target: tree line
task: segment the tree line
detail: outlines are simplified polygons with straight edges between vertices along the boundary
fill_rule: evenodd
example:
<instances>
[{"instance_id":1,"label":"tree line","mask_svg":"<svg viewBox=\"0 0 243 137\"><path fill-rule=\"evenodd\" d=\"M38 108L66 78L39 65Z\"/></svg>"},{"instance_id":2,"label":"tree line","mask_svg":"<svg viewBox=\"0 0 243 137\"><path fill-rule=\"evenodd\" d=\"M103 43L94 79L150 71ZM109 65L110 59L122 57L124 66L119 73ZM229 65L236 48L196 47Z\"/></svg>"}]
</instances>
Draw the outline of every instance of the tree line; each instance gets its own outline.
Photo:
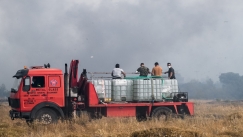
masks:
<instances>
[{"instance_id":1,"label":"tree line","mask_svg":"<svg viewBox=\"0 0 243 137\"><path fill-rule=\"evenodd\" d=\"M0 84L0 98L4 98L9 96L10 92L9 93L5 86L3 83L1 86Z\"/></svg>"},{"instance_id":2,"label":"tree line","mask_svg":"<svg viewBox=\"0 0 243 137\"><path fill-rule=\"evenodd\" d=\"M241 76L237 73L229 72L227 73L221 73L221 75L219 77L219 82L221 83L214 83L211 79L205 80L207 81L202 82L195 80L193 80L189 82L181 84L179 84L180 91L184 92L188 92L189 96L189 99L215 99L234 100L243 100L243 76Z\"/></svg>"}]
</instances>

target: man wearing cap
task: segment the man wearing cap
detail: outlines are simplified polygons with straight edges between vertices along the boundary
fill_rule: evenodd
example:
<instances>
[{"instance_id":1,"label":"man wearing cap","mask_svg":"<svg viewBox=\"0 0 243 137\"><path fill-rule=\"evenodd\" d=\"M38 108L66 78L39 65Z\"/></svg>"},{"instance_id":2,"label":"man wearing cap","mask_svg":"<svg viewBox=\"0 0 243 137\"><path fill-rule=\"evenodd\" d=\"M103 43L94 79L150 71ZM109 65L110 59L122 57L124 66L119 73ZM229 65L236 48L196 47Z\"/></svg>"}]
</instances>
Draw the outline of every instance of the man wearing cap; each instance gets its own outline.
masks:
<instances>
[{"instance_id":1,"label":"man wearing cap","mask_svg":"<svg viewBox=\"0 0 243 137\"><path fill-rule=\"evenodd\" d=\"M175 73L173 67L172 69L171 63L167 63L167 68L168 66L169 70L163 74L169 73L168 74L168 79L177 79L175 77Z\"/></svg>"},{"instance_id":2,"label":"man wearing cap","mask_svg":"<svg viewBox=\"0 0 243 137\"><path fill-rule=\"evenodd\" d=\"M162 74L162 68L160 67L158 62L155 62L155 66L152 70L152 71L151 75L154 76L161 76Z\"/></svg>"},{"instance_id":3,"label":"man wearing cap","mask_svg":"<svg viewBox=\"0 0 243 137\"><path fill-rule=\"evenodd\" d=\"M144 66L144 63L141 63L139 68L138 68L136 72L140 72L140 76L147 76L148 74L149 73L150 73L148 68Z\"/></svg>"}]
</instances>

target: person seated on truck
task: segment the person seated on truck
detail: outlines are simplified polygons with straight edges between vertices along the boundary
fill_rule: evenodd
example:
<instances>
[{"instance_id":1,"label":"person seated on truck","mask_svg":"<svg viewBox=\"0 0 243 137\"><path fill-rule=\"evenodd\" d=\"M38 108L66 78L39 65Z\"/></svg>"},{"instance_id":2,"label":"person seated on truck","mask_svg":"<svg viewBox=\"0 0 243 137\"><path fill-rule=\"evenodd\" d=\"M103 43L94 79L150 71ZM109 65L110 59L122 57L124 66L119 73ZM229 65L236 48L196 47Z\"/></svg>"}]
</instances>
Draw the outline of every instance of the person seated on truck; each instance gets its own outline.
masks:
<instances>
[{"instance_id":1,"label":"person seated on truck","mask_svg":"<svg viewBox=\"0 0 243 137\"><path fill-rule=\"evenodd\" d=\"M118 64L116 64L114 69L112 71L111 75L113 79L121 79L121 77L122 73L125 78L126 76L126 75L124 71L122 70L124 69L118 68L121 66Z\"/></svg>"},{"instance_id":2,"label":"person seated on truck","mask_svg":"<svg viewBox=\"0 0 243 137\"><path fill-rule=\"evenodd\" d=\"M168 66L169 70L163 74L169 73L168 74L168 79L177 79L175 77L175 73L173 67L172 69L171 63L167 63L167 68Z\"/></svg>"},{"instance_id":3,"label":"person seated on truck","mask_svg":"<svg viewBox=\"0 0 243 137\"><path fill-rule=\"evenodd\" d=\"M137 74L139 71L140 75L138 76L143 76L147 77L148 73L150 73L148 68L144 66L144 63L141 63L139 68L138 68L136 72Z\"/></svg>"},{"instance_id":4,"label":"person seated on truck","mask_svg":"<svg viewBox=\"0 0 243 137\"><path fill-rule=\"evenodd\" d=\"M32 85L31 83L32 87L41 87L41 85L39 81L36 77L33 77L32 80Z\"/></svg>"},{"instance_id":5,"label":"person seated on truck","mask_svg":"<svg viewBox=\"0 0 243 137\"><path fill-rule=\"evenodd\" d=\"M158 61L157 63L156 61L154 65L156 66L152 69L152 71L151 75L154 76L162 76L162 68L160 67Z\"/></svg>"}]
</instances>

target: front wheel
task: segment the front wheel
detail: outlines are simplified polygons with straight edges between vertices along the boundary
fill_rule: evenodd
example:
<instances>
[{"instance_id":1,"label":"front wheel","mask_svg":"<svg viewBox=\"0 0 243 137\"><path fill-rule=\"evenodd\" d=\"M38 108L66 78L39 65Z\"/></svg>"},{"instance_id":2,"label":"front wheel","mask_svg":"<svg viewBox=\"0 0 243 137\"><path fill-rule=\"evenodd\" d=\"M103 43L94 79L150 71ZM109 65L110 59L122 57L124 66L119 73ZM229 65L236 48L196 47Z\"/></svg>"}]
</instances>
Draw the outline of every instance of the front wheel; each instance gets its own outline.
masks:
<instances>
[{"instance_id":1,"label":"front wheel","mask_svg":"<svg viewBox=\"0 0 243 137\"><path fill-rule=\"evenodd\" d=\"M164 121L169 119L171 117L172 113L170 109L166 107L158 107L153 110L151 115L153 119L160 120L164 120Z\"/></svg>"},{"instance_id":2,"label":"front wheel","mask_svg":"<svg viewBox=\"0 0 243 137\"><path fill-rule=\"evenodd\" d=\"M41 123L47 125L47 124L56 123L58 119L57 113L53 110L48 108L44 108L38 111L36 116L36 120Z\"/></svg>"}]
</instances>

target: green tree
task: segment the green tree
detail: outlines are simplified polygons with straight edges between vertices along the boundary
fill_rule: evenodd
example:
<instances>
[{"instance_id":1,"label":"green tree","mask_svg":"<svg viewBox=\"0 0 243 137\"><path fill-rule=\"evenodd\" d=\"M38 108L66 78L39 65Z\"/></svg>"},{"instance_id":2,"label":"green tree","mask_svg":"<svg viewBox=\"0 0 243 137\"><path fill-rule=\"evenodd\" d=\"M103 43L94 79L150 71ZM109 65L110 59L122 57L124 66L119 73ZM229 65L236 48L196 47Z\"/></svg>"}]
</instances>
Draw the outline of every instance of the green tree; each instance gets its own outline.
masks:
<instances>
[{"instance_id":1,"label":"green tree","mask_svg":"<svg viewBox=\"0 0 243 137\"><path fill-rule=\"evenodd\" d=\"M205 82L201 82L197 80L193 80L187 83L185 83L181 85L180 86L180 91L184 92L188 92L190 98L197 99L213 99L217 98L217 94L216 90L217 91L215 86L212 80L210 79L206 80Z\"/></svg>"},{"instance_id":2,"label":"green tree","mask_svg":"<svg viewBox=\"0 0 243 137\"><path fill-rule=\"evenodd\" d=\"M222 89L229 98L238 99L242 99L243 95L243 76L241 76L237 73L229 72L227 73L222 73L219 77L219 79L222 84Z\"/></svg>"},{"instance_id":3,"label":"green tree","mask_svg":"<svg viewBox=\"0 0 243 137\"><path fill-rule=\"evenodd\" d=\"M3 83L0 87L0 97L7 97L8 95L8 93L4 84Z\"/></svg>"}]
</instances>

